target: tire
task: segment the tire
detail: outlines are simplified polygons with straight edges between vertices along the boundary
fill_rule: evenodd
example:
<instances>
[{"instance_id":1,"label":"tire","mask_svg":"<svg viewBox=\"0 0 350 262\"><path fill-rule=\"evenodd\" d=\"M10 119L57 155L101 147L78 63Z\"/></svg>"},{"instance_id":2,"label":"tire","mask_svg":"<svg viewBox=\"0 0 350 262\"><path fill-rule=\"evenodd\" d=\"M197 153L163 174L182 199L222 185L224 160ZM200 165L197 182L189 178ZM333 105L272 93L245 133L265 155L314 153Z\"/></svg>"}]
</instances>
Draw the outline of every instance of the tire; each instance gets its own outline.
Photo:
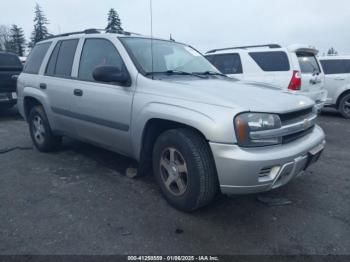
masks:
<instances>
[{"instance_id":1,"label":"tire","mask_svg":"<svg viewBox=\"0 0 350 262\"><path fill-rule=\"evenodd\" d=\"M162 192L168 202L174 207L182 211L188 212L193 211L201 207L208 205L214 198L219 190L219 185L214 160L209 146L206 140L197 132L190 129L183 128L170 130L163 133L159 136L154 146L153 153L153 167L156 180L159 185Z\"/></svg>"},{"instance_id":2,"label":"tire","mask_svg":"<svg viewBox=\"0 0 350 262\"><path fill-rule=\"evenodd\" d=\"M349 93L342 97L340 101L338 111L342 114L344 118L350 119L350 93Z\"/></svg>"},{"instance_id":3,"label":"tire","mask_svg":"<svg viewBox=\"0 0 350 262\"><path fill-rule=\"evenodd\" d=\"M30 134L33 142L36 148L41 152L50 152L56 150L59 146L61 142L62 138L57 136L54 136L51 129L45 112L42 106L34 106L30 112L28 120L29 124Z\"/></svg>"}]
</instances>

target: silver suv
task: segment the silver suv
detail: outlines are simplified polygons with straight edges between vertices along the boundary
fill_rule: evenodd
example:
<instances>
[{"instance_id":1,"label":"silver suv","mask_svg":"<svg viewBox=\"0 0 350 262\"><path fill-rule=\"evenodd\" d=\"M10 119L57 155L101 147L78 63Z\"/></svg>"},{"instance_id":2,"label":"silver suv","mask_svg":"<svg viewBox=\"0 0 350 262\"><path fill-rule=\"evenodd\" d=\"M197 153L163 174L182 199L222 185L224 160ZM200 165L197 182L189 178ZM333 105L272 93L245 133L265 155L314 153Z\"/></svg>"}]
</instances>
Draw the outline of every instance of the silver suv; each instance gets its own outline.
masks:
<instances>
[{"instance_id":1,"label":"silver suv","mask_svg":"<svg viewBox=\"0 0 350 262\"><path fill-rule=\"evenodd\" d=\"M18 106L21 114L29 123L31 137L38 150L45 152L55 149L59 145L62 136L68 136L97 145L136 159L139 163L139 173L145 174L153 172L164 196L175 207L184 211L191 211L210 203L217 193L232 194L244 194L266 191L280 187L299 175L319 158L325 144L325 133L315 124L317 116L313 101L306 97L275 90L268 86L241 82L222 75L198 52L190 46L176 42L127 34L123 35L100 33L90 30L83 33L60 36L38 43L32 51L24 69L18 80Z\"/></svg>"}]
</instances>

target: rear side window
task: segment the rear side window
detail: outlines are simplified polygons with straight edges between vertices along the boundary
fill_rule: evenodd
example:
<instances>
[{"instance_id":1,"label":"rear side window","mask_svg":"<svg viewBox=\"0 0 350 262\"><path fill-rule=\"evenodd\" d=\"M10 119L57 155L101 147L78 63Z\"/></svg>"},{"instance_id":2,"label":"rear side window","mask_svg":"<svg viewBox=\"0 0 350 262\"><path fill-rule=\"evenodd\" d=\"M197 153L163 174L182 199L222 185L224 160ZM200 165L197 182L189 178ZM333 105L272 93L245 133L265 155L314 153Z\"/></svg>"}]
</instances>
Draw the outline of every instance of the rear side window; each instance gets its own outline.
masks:
<instances>
[{"instance_id":1,"label":"rear side window","mask_svg":"<svg viewBox=\"0 0 350 262\"><path fill-rule=\"evenodd\" d=\"M44 58L51 44L51 42L46 42L48 43L38 44L36 45L31 52L25 65L25 67L23 71L26 73L37 74L39 71Z\"/></svg>"},{"instance_id":2,"label":"rear side window","mask_svg":"<svg viewBox=\"0 0 350 262\"><path fill-rule=\"evenodd\" d=\"M350 60L346 60L335 59L331 60L321 60L321 63L325 74L345 74L350 73Z\"/></svg>"},{"instance_id":3,"label":"rear side window","mask_svg":"<svg viewBox=\"0 0 350 262\"><path fill-rule=\"evenodd\" d=\"M239 74L243 73L241 60L239 54L234 53L236 54L223 54L213 55L207 56L207 59L221 72L225 74Z\"/></svg>"},{"instance_id":4,"label":"rear side window","mask_svg":"<svg viewBox=\"0 0 350 262\"><path fill-rule=\"evenodd\" d=\"M67 77L71 76L73 63L76 50L78 43L78 39L73 39L75 40L67 40L59 41L56 45L52 53L46 70L46 74L49 75L63 77Z\"/></svg>"},{"instance_id":5,"label":"rear side window","mask_svg":"<svg viewBox=\"0 0 350 262\"><path fill-rule=\"evenodd\" d=\"M93 72L96 67L101 66L115 66L119 67L121 71L126 70L122 59L115 47L110 41L103 39L86 39L84 45L82 52L80 61L78 78L84 80L91 81L95 81L93 78Z\"/></svg>"},{"instance_id":6,"label":"rear side window","mask_svg":"<svg viewBox=\"0 0 350 262\"><path fill-rule=\"evenodd\" d=\"M5 68L17 68L22 67L22 65L18 57L15 55L14 54L0 53L0 67Z\"/></svg>"},{"instance_id":7,"label":"rear side window","mask_svg":"<svg viewBox=\"0 0 350 262\"><path fill-rule=\"evenodd\" d=\"M299 62L300 68L302 73L307 73L316 74L321 72L319 65L316 58L313 54L307 53L297 53L297 55Z\"/></svg>"},{"instance_id":8,"label":"rear side window","mask_svg":"<svg viewBox=\"0 0 350 262\"><path fill-rule=\"evenodd\" d=\"M250 52L249 54L252 58L259 66L263 71L288 71L290 70L290 66L288 57L286 53L282 51L273 51L269 52Z\"/></svg>"}]
</instances>

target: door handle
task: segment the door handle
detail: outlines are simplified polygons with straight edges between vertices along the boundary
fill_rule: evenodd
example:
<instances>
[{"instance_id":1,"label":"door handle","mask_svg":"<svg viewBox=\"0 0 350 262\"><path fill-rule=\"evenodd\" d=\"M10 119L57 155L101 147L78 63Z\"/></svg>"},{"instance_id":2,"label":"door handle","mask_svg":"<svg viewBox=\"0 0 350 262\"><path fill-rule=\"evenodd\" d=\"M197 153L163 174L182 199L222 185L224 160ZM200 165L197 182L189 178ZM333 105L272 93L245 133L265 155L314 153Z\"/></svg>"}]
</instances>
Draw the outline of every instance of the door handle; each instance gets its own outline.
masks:
<instances>
[{"instance_id":1,"label":"door handle","mask_svg":"<svg viewBox=\"0 0 350 262\"><path fill-rule=\"evenodd\" d=\"M79 89L74 89L74 95L77 96L83 96L83 90Z\"/></svg>"},{"instance_id":2,"label":"door handle","mask_svg":"<svg viewBox=\"0 0 350 262\"><path fill-rule=\"evenodd\" d=\"M335 80L341 81L345 80L345 78L335 78Z\"/></svg>"},{"instance_id":3,"label":"door handle","mask_svg":"<svg viewBox=\"0 0 350 262\"><path fill-rule=\"evenodd\" d=\"M47 84L44 83L40 83L39 87L41 88L39 89L47 89Z\"/></svg>"}]
</instances>

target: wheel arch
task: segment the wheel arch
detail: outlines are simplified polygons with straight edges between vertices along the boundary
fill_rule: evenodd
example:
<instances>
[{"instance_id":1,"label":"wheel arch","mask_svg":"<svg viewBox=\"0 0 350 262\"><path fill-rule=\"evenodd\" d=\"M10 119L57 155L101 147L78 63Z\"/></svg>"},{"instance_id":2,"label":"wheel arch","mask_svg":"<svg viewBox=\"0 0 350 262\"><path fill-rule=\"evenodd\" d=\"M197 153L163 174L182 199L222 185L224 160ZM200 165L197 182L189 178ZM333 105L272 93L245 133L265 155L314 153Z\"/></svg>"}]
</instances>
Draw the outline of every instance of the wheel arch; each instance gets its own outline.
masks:
<instances>
[{"instance_id":1,"label":"wheel arch","mask_svg":"<svg viewBox=\"0 0 350 262\"><path fill-rule=\"evenodd\" d=\"M336 108L339 109L340 102L344 96L348 95L349 93L350 95L350 87L348 87L348 89L343 90L343 91L338 97L336 103Z\"/></svg>"},{"instance_id":2,"label":"wheel arch","mask_svg":"<svg viewBox=\"0 0 350 262\"><path fill-rule=\"evenodd\" d=\"M210 140L211 136L211 132L215 129L216 125L215 121L203 113L190 109L171 105L159 104L150 104L143 109L133 121L132 131L131 135L133 138L133 147L135 159L139 161L140 166L140 170L149 170L152 157L153 146L158 136L167 130L181 128L188 128L194 130L206 140Z\"/></svg>"}]
</instances>

